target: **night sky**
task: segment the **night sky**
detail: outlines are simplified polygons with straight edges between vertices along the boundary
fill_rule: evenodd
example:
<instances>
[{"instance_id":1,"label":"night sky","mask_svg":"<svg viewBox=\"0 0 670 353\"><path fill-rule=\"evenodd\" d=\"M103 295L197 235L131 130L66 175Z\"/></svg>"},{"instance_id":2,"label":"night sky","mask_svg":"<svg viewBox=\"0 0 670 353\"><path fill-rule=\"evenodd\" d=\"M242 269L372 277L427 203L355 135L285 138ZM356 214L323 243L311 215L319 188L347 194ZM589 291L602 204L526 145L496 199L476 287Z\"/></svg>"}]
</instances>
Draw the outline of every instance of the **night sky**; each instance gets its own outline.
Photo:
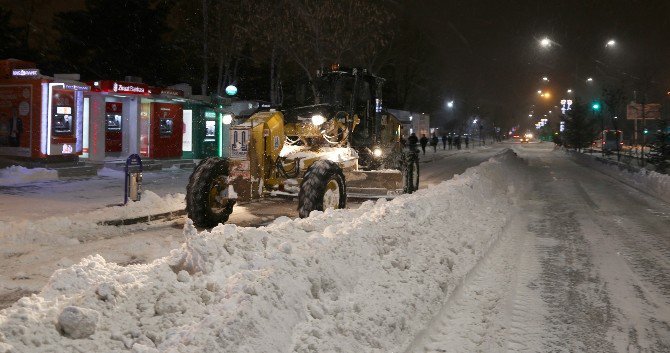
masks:
<instances>
[{"instance_id":1,"label":"night sky","mask_svg":"<svg viewBox=\"0 0 670 353\"><path fill-rule=\"evenodd\" d=\"M428 0L405 2L409 9L405 14L415 21L430 47L425 56L425 63L434 74L425 94L433 95L436 101L447 100L474 102L495 107L505 120L527 115L532 104L551 106L538 98L536 91L541 89L553 92L557 100L567 88L572 88L578 96L587 99L598 96L603 88L614 85L621 86L627 94L642 86L647 87L651 100L665 99L664 95L670 88L670 1L597 1L593 0L535 1L451 1ZM15 23L21 24L27 6L33 2L38 9L34 23L35 45L51 40L55 34L49 27L52 14L69 9L82 9L84 0L53 1L25 0L0 0L0 5L13 11ZM538 41L545 36L555 42L549 49L539 47ZM605 43L610 39L617 40L614 48L606 48ZM443 111L434 103L433 113L439 117ZM594 77L593 85L586 85L586 77ZM542 83L541 76L549 77L550 83Z\"/></svg>"},{"instance_id":2,"label":"night sky","mask_svg":"<svg viewBox=\"0 0 670 353\"><path fill-rule=\"evenodd\" d=\"M425 30L431 32L436 50L433 65L442 65L440 78L444 81L444 94L457 98L467 95L479 96L482 100L509 107L505 112L525 116L531 104L545 103L538 99L536 91L540 89L552 91L555 97L570 88L579 96L586 100L599 95L603 87L623 84L628 92L651 76L653 83L649 94L658 98L670 88L670 1L446 1L432 0L419 2L415 16L426 19ZM537 41L546 36L557 42L550 49L542 49ZM617 41L616 47L611 50L604 46L611 37ZM585 79L594 77L594 84L587 87ZM540 79L547 75L551 81L545 85Z\"/></svg>"}]
</instances>

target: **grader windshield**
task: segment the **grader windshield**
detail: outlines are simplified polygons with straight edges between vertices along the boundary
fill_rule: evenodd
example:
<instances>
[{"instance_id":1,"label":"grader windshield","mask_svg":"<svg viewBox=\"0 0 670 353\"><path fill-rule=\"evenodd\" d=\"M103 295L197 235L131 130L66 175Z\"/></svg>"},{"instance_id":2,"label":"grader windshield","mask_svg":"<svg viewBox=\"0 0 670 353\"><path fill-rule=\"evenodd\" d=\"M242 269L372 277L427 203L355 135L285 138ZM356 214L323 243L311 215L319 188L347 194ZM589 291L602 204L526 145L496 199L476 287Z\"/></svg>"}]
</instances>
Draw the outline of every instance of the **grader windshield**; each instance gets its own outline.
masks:
<instances>
[{"instance_id":1,"label":"grader windshield","mask_svg":"<svg viewBox=\"0 0 670 353\"><path fill-rule=\"evenodd\" d=\"M359 122L351 136L353 145L369 143L369 138L377 135L375 129L379 127L376 121L377 113L381 113L381 88L382 80L372 75L358 71L334 71L323 74L319 79L317 83L317 87L319 94L319 103L332 106L335 111L345 112L350 116L358 116Z\"/></svg>"}]
</instances>

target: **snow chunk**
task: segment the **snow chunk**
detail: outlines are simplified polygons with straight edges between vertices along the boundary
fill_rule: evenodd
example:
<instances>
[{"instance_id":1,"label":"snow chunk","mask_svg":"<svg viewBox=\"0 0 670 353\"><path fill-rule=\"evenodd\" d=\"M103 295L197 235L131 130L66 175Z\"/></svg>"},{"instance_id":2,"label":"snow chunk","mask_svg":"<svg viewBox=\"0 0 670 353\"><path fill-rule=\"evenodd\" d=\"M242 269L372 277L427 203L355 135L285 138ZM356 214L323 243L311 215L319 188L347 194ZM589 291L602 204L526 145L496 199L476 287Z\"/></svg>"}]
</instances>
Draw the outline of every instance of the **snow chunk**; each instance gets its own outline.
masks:
<instances>
[{"instance_id":1,"label":"snow chunk","mask_svg":"<svg viewBox=\"0 0 670 353\"><path fill-rule=\"evenodd\" d=\"M63 332L63 333L72 338L77 339L86 338L94 334L96 329L99 317L99 312L89 309L72 306L64 308L58 318L58 325Z\"/></svg>"}]
</instances>

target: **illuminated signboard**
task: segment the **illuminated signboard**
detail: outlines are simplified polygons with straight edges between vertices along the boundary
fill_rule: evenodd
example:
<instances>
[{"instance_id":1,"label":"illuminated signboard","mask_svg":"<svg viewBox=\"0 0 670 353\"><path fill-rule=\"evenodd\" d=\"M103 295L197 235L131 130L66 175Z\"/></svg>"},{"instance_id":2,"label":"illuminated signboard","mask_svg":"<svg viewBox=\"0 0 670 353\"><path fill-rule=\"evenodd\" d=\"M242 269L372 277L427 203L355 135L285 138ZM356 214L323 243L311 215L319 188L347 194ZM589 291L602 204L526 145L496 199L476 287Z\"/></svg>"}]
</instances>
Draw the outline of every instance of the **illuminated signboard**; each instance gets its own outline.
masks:
<instances>
[{"instance_id":1,"label":"illuminated signboard","mask_svg":"<svg viewBox=\"0 0 670 353\"><path fill-rule=\"evenodd\" d=\"M90 90L90 86L86 85L81 85L68 83L64 83L63 86L65 89L79 91L88 91Z\"/></svg>"},{"instance_id":2,"label":"illuminated signboard","mask_svg":"<svg viewBox=\"0 0 670 353\"><path fill-rule=\"evenodd\" d=\"M72 111L71 107L57 107L57 114L72 114L71 111Z\"/></svg>"},{"instance_id":3,"label":"illuminated signboard","mask_svg":"<svg viewBox=\"0 0 670 353\"><path fill-rule=\"evenodd\" d=\"M114 82L112 87L112 91L120 93L143 93L147 92L147 88L142 86L130 84L127 84L127 85Z\"/></svg>"},{"instance_id":4,"label":"illuminated signboard","mask_svg":"<svg viewBox=\"0 0 670 353\"><path fill-rule=\"evenodd\" d=\"M573 103L573 101L568 99L563 99L559 102L561 103L561 108L562 114L565 114L567 110L572 110L571 107Z\"/></svg>"},{"instance_id":5,"label":"illuminated signboard","mask_svg":"<svg viewBox=\"0 0 670 353\"><path fill-rule=\"evenodd\" d=\"M13 69L12 72L12 76L15 77L34 77L39 75L40 74L39 69Z\"/></svg>"},{"instance_id":6,"label":"illuminated signboard","mask_svg":"<svg viewBox=\"0 0 670 353\"><path fill-rule=\"evenodd\" d=\"M93 91L100 92L109 92L123 94L136 94L145 95L151 93L148 85L140 83L112 81L108 80L102 80L104 81L87 82Z\"/></svg>"}]
</instances>

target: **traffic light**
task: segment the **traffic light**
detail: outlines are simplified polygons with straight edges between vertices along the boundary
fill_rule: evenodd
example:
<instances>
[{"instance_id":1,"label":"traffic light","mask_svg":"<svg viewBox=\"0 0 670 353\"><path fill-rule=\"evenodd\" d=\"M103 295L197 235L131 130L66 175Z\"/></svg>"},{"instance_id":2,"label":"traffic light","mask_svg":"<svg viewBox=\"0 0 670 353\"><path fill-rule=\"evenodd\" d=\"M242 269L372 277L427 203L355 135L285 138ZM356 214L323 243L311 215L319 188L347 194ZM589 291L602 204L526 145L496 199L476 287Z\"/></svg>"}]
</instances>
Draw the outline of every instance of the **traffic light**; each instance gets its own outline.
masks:
<instances>
[{"instance_id":1,"label":"traffic light","mask_svg":"<svg viewBox=\"0 0 670 353\"><path fill-rule=\"evenodd\" d=\"M649 133L649 129L648 128L644 128L643 133L645 135L647 135Z\"/></svg>"},{"instance_id":2,"label":"traffic light","mask_svg":"<svg viewBox=\"0 0 670 353\"><path fill-rule=\"evenodd\" d=\"M595 111L599 111L601 107L599 102L595 101L597 102L593 102L592 107L593 110Z\"/></svg>"}]
</instances>

